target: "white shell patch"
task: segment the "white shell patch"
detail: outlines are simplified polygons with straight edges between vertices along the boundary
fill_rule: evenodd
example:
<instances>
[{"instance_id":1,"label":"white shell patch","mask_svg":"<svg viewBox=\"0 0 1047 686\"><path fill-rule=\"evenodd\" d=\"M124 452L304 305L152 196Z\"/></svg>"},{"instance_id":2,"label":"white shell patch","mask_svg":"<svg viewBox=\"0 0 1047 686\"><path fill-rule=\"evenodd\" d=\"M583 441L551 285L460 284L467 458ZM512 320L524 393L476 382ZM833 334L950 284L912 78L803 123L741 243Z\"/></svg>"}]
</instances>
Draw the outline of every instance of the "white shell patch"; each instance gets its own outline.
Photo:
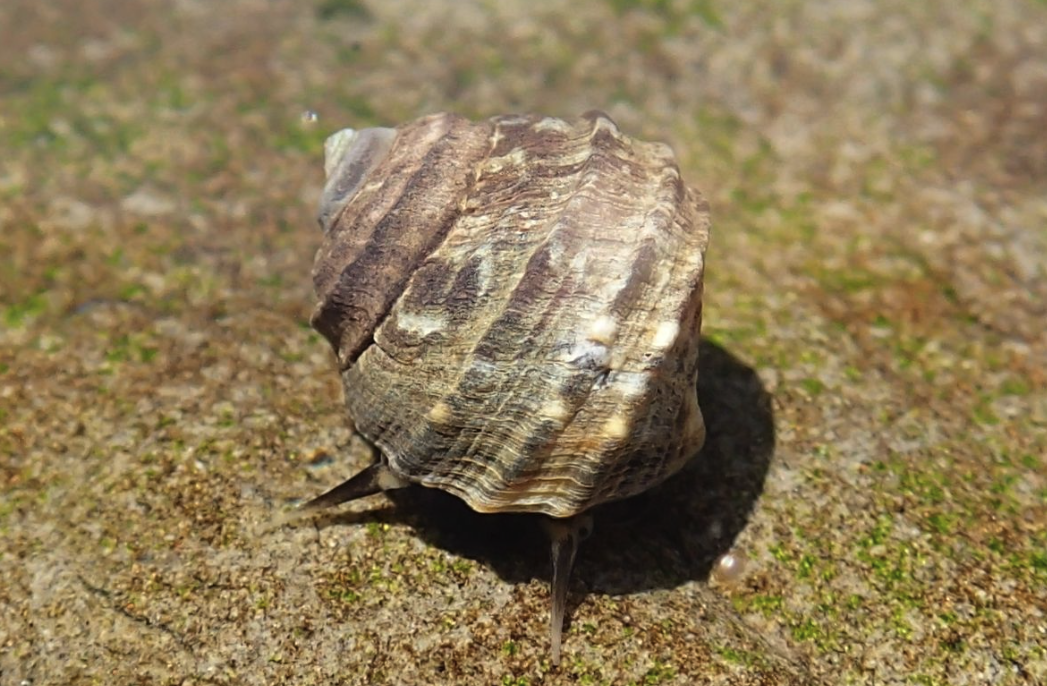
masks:
<instances>
[{"instance_id":1,"label":"white shell patch","mask_svg":"<svg viewBox=\"0 0 1047 686\"><path fill-rule=\"evenodd\" d=\"M680 332L680 327L678 322L673 320L668 320L660 323L657 328L652 342L653 347L660 349L665 349L669 347L674 343Z\"/></svg>"},{"instance_id":2,"label":"white shell patch","mask_svg":"<svg viewBox=\"0 0 1047 686\"><path fill-rule=\"evenodd\" d=\"M618 326L617 321L609 315L601 315L593 322L589 332L588 340L605 345L609 345L614 342Z\"/></svg>"},{"instance_id":3,"label":"white shell patch","mask_svg":"<svg viewBox=\"0 0 1047 686\"><path fill-rule=\"evenodd\" d=\"M549 117L545 117L533 125L533 129L540 132L553 131L568 135L571 131L570 125L565 121L561 119Z\"/></svg>"},{"instance_id":4,"label":"white shell patch","mask_svg":"<svg viewBox=\"0 0 1047 686\"><path fill-rule=\"evenodd\" d=\"M611 353L606 345L590 340L583 340L568 347L555 359L558 361L568 363L580 368L593 369L604 369L610 367Z\"/></svg>"},{"instance_id":5,"label":"white shell patch","mask_svg":"<svg viewBox=\"0 0 1047 686\"><path fill-rule=\"evenodd\" d=\"M451 407L442 401L439 401L431 408L427 414L427 419L431 422L439 424L447 422L451 417Z\"/></svg>"},{"instance_id":6,"label":"white shell patch","mask_svg":"<svg viewBox=\"0 0 1047 686\"><path fill-rule=\"evenodd\" d=\"M617 440L626 438L629 434L629 419L624 415L614 415L603 425L603 435L605 438Z\"/></svg>"},{"instance_id":7,"label":"white shell patch","mask_svg":"<svg viewBox=\"0 0 1047 686\"><path fill-rule=\"evenodd\" d=\"M423 337L431 333L443 330L446 326L446 319L440 315L429 313L414 313L402 311L397 314L397 323L399 328L403 330L418 334Z\"/></svg>"},{"instance_id":8,"label":"white shell patch","mask_svg":"<svg viewBox=\"0 0 1047 686\"><path fill-rule=\"evenodd\" d=\"M557 398L550 401L543 405L539 410L539 414L542 419L547 419L562 424L568 417L569 413L569 409L562 399Z\"/></svg>"},{"instance_id":9,"label":"white shell patch","mask_svg":"<svg viewBox=\"0 0 1047 686\"><path fill-rule=\"evenodd\" d=\"M621 393L624 398L629 399L641 395L647 390L651 377L650 373L644 372L637 372L619 371L613 374L613 387Z\"/></svg>"}]
</instances>

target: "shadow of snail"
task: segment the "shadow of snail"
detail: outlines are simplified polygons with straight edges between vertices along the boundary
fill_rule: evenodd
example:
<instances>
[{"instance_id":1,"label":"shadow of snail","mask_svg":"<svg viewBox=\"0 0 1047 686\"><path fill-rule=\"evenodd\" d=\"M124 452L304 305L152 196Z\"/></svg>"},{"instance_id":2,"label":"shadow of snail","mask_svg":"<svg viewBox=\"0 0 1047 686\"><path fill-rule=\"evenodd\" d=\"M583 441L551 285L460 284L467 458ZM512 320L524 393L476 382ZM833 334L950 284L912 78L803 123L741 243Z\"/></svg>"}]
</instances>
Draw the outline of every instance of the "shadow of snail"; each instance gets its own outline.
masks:
<instances>
[{"instance_id":1,"label":"shadow of snail","mask_svg":"<svg viewBox=\"0 0 1047 686\"><path fill-rule=\"evenodd\" d=\"M775 437L772 402L754 370L714 343L703 340L699 365L699 401L709 429L703 449L681 471L650 490L630 498L597 506L591 510L594 523L591 536L580 548L575 592L565 608L573 609L587 593L626 595L654 589L674 588L692 581L707 581L719 559L731 550L734 541L746 526L762 489L774 453ZM362 512L325 512L313 521L321 528L372 523L410 526L427 543L490 567L501 579L513 583L552 579L548 555L543 553L545 535L539 514L479 514L458 498L439 490L416 487L385 492L393 507L380 505Z\"/></svg>"}]
</instances>

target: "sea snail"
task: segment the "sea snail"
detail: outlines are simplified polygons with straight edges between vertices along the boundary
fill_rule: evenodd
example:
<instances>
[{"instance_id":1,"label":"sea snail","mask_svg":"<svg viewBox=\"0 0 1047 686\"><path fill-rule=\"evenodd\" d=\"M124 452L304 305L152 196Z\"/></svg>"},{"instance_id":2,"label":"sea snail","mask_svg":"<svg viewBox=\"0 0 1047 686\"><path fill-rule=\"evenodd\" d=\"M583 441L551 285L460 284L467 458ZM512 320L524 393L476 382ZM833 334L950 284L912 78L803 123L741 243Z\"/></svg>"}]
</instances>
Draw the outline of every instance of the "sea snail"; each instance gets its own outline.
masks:
<instances>
[{"instance_id":1,"label":"sea snail","mask_svg":"<svg viewBox=\"0 0 1047 686\"><path fill-rule=\"evenodd\" d=\"M552 539L551 661L558 663L568 582L580 535L592 506L641 493L678 471L702 447L706 431L696 395L704 261L710 226L708 207L701 194L683 183L672 151L666 145L629 139L604 113L591 112L574 121L538 116L498 116L477 123L452 114L433 114L395 128L342 129L325 144L326 183L318 209L324 238L312 271L318 302L311 323L330 342L338 360L348 413L358 432L380 450L376 463L303 507L324 507L413 484L445 490L480 512L523 512L543 515Z\"/></svg>"}]
</instances>

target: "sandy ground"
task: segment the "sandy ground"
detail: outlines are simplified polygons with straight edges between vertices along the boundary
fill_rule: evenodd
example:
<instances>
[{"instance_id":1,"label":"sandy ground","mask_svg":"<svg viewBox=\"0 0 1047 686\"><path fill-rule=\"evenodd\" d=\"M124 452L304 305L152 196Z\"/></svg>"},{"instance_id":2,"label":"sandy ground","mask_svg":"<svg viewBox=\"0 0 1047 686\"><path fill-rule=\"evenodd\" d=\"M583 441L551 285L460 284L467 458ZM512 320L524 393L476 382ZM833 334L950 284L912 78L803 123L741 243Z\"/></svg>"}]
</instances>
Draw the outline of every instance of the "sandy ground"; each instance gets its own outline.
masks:
<instances>
[{"instance_id":1,"label":"sandy ground","mask_svg":"<svg viewBox=\"0 0 1047 686\"><path fill-rule=\"evenodd\" d=\"M1034 684L1047 682L1047 7L1042 0L720 2L716 0L507 1L3 0L0 17L0 685L12 684ZM548 561L533 521L473 515L427 491L369 499L320 518L279 526L278 515L365 465L370 453L346 425L331 350L309 327L311 262L320 238L313 215L322 182L321 140L337 127L395 123L445 108L476 117L520 110L569 116L604 108L629 135L669 141L714 208L699 398L711 427L709 445L692 467L651 495L601 512L575 572L562 667L547 660ZM725 584L710 572L728 549L749 561L742 580Z\"/></svg>"}]
</instances>

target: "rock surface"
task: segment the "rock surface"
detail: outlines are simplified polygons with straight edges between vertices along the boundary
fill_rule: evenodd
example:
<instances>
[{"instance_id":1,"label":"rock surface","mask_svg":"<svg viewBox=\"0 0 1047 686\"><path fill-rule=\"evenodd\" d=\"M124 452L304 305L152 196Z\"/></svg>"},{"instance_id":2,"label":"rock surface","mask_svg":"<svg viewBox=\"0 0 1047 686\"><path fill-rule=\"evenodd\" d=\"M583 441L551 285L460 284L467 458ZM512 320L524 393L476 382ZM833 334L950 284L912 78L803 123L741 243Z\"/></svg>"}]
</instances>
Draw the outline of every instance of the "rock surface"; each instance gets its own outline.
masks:
<instances>
[{"instance_id":1,"label":"rock surface","mask_svg":"<svg viewBox=\"0 0 1047 686\"><path fill-rule=\"evenodd\" d=\"M1034 684L1047 682L1047 72L1047 6L1040 0L786 2L758 8L712 0L561 3L548 0L477 2L203 0L10 0L0 4L0 642L0 683L316 684ZM579 557L561 668L548 665L546 550L530 519L478 517L427 491L367 500L318 519L282 522L291 505L339 481L371 458L345 424L332 354L306 323L313 304L308 273L320 236L312 213L322 185L322 139L334 129L401 122L428 111L453 110L472 117L524 110L569 116L604 108L631 135L670 142L714 208L700 394L710 443L697 463L656 492L606 509ZM748 561L741 579L718 581L716 559L730 549Z\"/></svg>"}]
</instances>

